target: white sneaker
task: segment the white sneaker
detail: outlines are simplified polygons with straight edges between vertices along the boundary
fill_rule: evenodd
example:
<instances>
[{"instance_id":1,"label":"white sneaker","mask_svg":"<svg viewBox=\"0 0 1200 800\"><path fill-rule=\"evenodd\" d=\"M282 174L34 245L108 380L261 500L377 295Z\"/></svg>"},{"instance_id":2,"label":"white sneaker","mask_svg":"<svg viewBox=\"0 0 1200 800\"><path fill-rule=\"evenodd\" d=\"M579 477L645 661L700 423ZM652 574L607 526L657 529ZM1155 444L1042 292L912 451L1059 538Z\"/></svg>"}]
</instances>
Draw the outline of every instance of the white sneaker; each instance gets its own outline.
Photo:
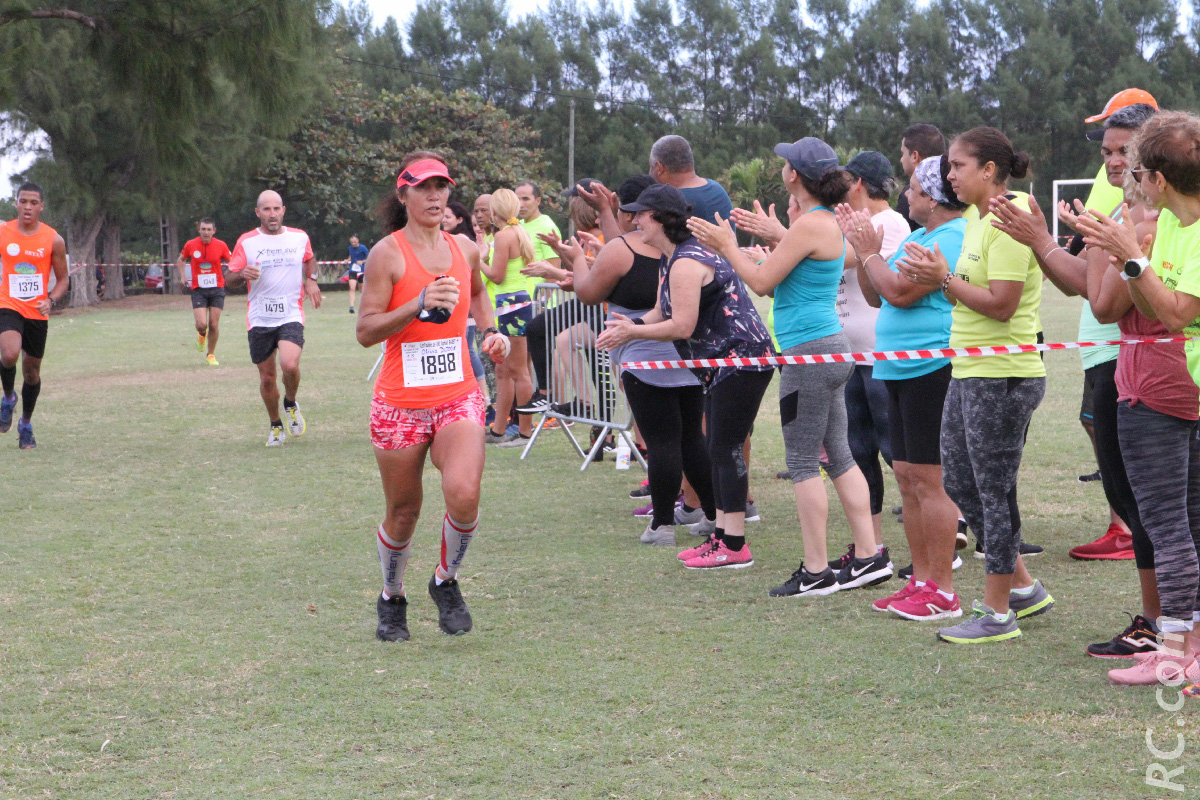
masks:
<instances>
[{"instance_id":1,"label":"white sneaker","mask_svg":"<svg viewBox=\"0 0 1200 800\"><path fill-rule=\"evenodd\" d=\"M952 563L952 570L957 570L962 567L963 563L962 559L956 554Z\"/></svg>"},{"instance_id":2,"label":"white sneaker","mask_svg":"<svg viewBox=\"0 0 1200 800\"><path fill-rule=\"evenodd\" d=\"M757 507L753 501L748 501L746 505L745 514L745 522L754 522L762 520Z\"/></svg>"},{"instance_id":3,"label":"white sneaker","mask_svg":"<svg viewBox=\"0 0 1200 800\"><path fill-rule=\"evenodd\" d=\"M283 428L272 426L265 446L269 447L280 446L284 444L286 437Z\"/></svg>"},{"instance_id":4,"label":"white sneaker","mask_svg":"<svg viewBox=\"0 0 1200 800\"><path fill-rule=\"evenodd\" d=\"M306 423L301 413L298 403L293 409L284 409L288 420L288 431L291 436L297 438L303 436L306 431Z\"/></svg>"}]
</instances>

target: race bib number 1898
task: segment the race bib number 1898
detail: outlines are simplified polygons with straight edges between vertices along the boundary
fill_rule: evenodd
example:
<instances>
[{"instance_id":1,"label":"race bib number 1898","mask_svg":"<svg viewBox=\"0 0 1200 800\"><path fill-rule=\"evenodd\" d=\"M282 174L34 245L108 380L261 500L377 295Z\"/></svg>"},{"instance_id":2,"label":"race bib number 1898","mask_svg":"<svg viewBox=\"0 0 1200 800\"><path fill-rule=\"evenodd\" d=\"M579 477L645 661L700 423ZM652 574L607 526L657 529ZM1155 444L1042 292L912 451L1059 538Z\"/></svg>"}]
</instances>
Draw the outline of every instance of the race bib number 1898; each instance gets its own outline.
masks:
<instances>
[{"instance_id":1,"label":"race bib number 1898","mask_svg":"<svg viewBox=\"0 0 1200 800\"><path fill-rule=\"evenodd\" d=\"M448 338L439 340L420 342L407 342L402 344L402 350L404 381L406 387L435 386L455 383L463 381L462 350L463 338Z\"/></svg>"}]
</instances>

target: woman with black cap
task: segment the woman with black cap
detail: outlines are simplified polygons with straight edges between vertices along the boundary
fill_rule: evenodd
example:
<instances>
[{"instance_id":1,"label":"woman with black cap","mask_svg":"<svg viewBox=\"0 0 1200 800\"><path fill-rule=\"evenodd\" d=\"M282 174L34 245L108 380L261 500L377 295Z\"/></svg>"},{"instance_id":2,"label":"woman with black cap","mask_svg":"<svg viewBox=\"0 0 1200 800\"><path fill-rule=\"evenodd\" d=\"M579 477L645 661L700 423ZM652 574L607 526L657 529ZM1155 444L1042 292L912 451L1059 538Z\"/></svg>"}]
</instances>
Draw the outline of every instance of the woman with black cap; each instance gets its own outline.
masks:
<instances>
[{"instance_id":1,"label":"woman with black cap","mask_svg":"<svg viewBox=\"0 0 1200 800\"><path fill-rule=\"evenodd\" d=\"M838 590L876 584L893 576L885 551L877 551L870 515L868 486L848 447L844 387L853 367L852 362L786 366L781 369L780 410L788 468L791 472L804 544L804 561L782 585L769 591L772 597L827 595ZM782 181L803 212L760 266L739 250L733 231L725 220L716 225L693 217L688 224L699 240L724 256L751 289L762 296L774 292L775 334L785 355L840 353L849 348L834 306L843 271L846 247L832 209L845 198L849 183L830 145L813 137L778 145L774 152L784 158ZM828 456L827 470L846 512L858 555L836 574L829 566L826 539L828 501L820 466L822 443Z\"/></svg>"},{"instance_id":2,"label":"woman with black cap","mask_svg":"<svg viewBox=\"0 0 1200 800\"><path fill-rule=\"evenodd\" d=\"M657 306L638 319L615 313L597 345L612 350L637 339L674 342L678 354L685 359L773 356L771 340L744 286L728 262L693 239L686 223L693 209L676 188L660 183L644 190L634 203L620 205L620 211L631 213L645 243L662 251L665 261L660 273ZM772 375L771 365L738 367L702 368L692 370L705 389L704 410L707 420L706 443L711 464L716 510L716 529L704 544L680 555L688 569L735 568L748 567L754 562L744 534L748 476L742 449Z\"/></svg>"},{"instance_id":3,"label":"woman with black cap","mask_svg":"<svg viewBox=\"0 0 1200 800\"><path fill-rule=\"evenodd\" d=\"M644 544L675 546L675 524L681 523L675 503L684 474L699 500L707 528L701 535L710 536L716 524L711 469L702 426L704 399L700 382L689 370L621 370L620 380L635 420L646 442L652 520L640 537ZM589 306L607 302L610 320L622 316L632 320L642 317L657 305L662 252L646 243L635 227L633 212L618 211L613 215L609 190L593 182L591 188L604 202L597 203L600 224L619 231L621 235L608 239L590 266L581 246L572 240L559 249L564 264L572 270L574 290L579 301ZM635 339L615 349L610 356L614 366L624 362L672 360L679 356L672 342ZM637 175L622 181L615 194L624 204L632 204L654 181L649 175Z\"/></svg>"}]
</instances>

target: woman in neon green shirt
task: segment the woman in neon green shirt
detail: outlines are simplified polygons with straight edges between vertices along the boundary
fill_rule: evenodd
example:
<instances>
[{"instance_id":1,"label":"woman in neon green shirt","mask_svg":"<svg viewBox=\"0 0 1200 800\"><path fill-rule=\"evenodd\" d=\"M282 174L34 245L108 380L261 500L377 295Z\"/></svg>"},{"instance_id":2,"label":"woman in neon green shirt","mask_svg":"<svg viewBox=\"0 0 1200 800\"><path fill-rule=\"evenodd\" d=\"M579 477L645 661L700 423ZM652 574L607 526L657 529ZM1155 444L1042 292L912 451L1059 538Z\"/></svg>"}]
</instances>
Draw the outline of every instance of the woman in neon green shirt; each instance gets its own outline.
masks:
<instances>
[{"instance_id":1,"label":"woman in neon green shirt","mask_svg":"<svg viewBox=\"0 0 1200 800\"><path fill-rule=\"evenodd\" d=\"M1150 685L1170 681L1182 675L1194 683L1200 676L1200 666L1195 660L1200 640L1194 629L1200 615L1200 441L1197 437L1200 399L1190 392L1174 413L1147 411L1148 399L1135 404L1123 399L1119 412L1122 450L1142 521L1154 545L1155 565L1162 616L1159 622L1164 648L1129 669L1109 672L1112 682ZM1200 122L1200 118L1181 112L1160 112L1144 124L1130 144L1135 151L1130 172L1140 191L1161 213L1150 259L1146 257L1148 241L1138 235L1124 206L1122 223L1093 212L1076 220L1087 244L1102 247L1122 273L1137 310L1149 320L1157 320L1170 332L1200 337ZM1200 383L1200 342L1193 340L1184 344L1185 365L1194 383ZM1139 345L1157 353L1173 345ZM1195 683L1184 692L1200 695ZM1157 378L1165 371L1160 367L1153 372ZM1140 423L1135 431L1129 422Z\"/></svg>"},{"instance_id":2,"label":"woman in neon green shirt","mask_svg":"<svg viewBox=\"0 0 1200 800\"><path fill-rule=\"evenodd\" d=\"M520 205L513 190L501 188L491 194L490 207L495 233L491 263L481 263L481 272L495 285L494 300L497 310L518 305L507 312L498 312L496 316L497 329L509 336L512 348L508 358L496 365L496 413L492 427L485 435L486 442L503 444L512 441L522 444L531 436L531 415L519 415L519 435L515 440L505 436L509 413L515 397L522 405L528 402L533 392L525 333L525 328L533 314L525 278L520 272L534 259L534 247L528 234L520 225L516 216Z\"/></svg>"},{"instance_id":3,"label":"woman in neon green shirt","mask_svg":"<svg viewBox=\"0 0 1200 800\"><path fill-rule=\"evenodd\" d=\"M976 643L1008 640L1021 634L1016 618L1043 613L1053 605L1053 598L1029 575L1019 554L1021 527L1016 495L1018 474L1027 426L1045 391L1045 369L1037 352L1008 355L952 359L952 378L946 397L942 422L941 444L944 487L984 546L987 572L984 602L975 601L972 616L960 625L939 630L939 639L953 643ZM1007 180L1024 178L1030 163L1027 154L1015 152L1010 141L997 128L979 127L959 135L949 147L949 181L959 200L970 205L963 217L968 221L961 252L953 273L940 251L909 243L897 265L908 280L938 286L954 304L949 345L956 347L1036 343L1042 276L1032 250L991 225L990 200L1003 195L1024 210L1028 210L1028 195L1007 190Z\"/></svg>"}]
</instances>

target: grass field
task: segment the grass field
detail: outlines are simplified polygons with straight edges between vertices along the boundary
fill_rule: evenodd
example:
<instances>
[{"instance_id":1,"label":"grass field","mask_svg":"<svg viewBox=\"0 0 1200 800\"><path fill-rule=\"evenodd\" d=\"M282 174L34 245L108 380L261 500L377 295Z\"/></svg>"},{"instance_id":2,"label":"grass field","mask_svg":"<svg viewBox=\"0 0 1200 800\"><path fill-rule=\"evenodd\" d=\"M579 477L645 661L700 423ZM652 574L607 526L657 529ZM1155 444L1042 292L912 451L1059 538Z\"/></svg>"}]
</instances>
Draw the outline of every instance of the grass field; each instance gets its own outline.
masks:
<instances>
[{"instance_id":1,"label":"grass field","mask_svg":"<svg viewBox=\"0 0 1200 800\"><path fill-rule=\"evenodd\" d=\"M14 430L0 441L0 798L1097 798L1198 797L1196 705L1174 714L1159 709L1153 690L1114 689L1083 647L1117 633L1138 605L1133 563L1073 563L1065 551L1100 534L1108 522L1100 486L1075 480L1095 466L1076 418L1081 377L1077 353L1048 353L1051 380L1026 449L1021 490L1026 537L1048 551L1030 565L1058 600L1053 612L1026 622L1022 639L981 649L938 644L932 628L870 612L867 603L896 584L806 600L770 600L765 592L796 568L802 550L790 487L772 478L783 459L774 388L768 392L756 431L751 485L765 521L748 526L755 567L709 574L683 571L671 550L641 546L627 493L641 473L598 464L582 474L562 435L551 430L525 463L517 450L488 449L481 530L460 577L477 626L466 638L440 636L424 585L437 557L441 502L436 470L426 471L425 506L409 571L411 643L385 646L372 638L380 577L373 538L383 501L366 428L371 385L364 379L377 354L356 345L342 294L309 317L300 399L310 426L306 437L270 451L239 299L231 299L216 369L196 353L187 302L146 298L53 319L32 453L17 450ZM1162 751L1184 742L1182 794L1145 785L1148 727ZM1047 289L1043 314L1048 340L1073 340L1079 305ZM956 587L966 602L982 595L982 562L967 557ZM900 526L887 514L885 533L897 565L909 562ZM850 539L837 502L831 515L831 554Z\"/></svg>"}]
</instances>

